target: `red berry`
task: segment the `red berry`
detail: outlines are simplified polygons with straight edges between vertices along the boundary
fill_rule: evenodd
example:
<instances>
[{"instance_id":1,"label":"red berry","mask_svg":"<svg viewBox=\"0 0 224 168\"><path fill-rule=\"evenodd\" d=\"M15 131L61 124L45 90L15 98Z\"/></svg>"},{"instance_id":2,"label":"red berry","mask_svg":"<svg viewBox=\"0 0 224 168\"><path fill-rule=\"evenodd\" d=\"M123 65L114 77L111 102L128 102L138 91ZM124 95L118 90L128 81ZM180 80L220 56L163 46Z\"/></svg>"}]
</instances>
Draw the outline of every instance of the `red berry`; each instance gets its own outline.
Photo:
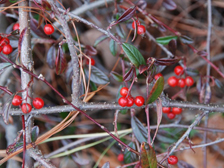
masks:
<instances>
[{"instance_id":1,"label":"red berry","mask_svg":"<svg viewBox=\"0 0 224 168\"><path fill-rule=\"evenodd\" d=\"M90 64L94 66L95 64L95 60L92 58L90 58ZM89 59L87 59L86 63L89 64Z\"/></svg>"},{"instance_id":2,"label":"red berry","mask_svg":"<svg viewBox=\"0 0 224 168\"><path fill-rule=\"evenodd\" d=\"M24 103L21 108L22 112L26 114L31 112L32 108L32 106L28 103Z\"/></svg>"},{"instance_id":3,"label":"red berry","mask_svg":"<svg viewBox=\"0 0 224 168\"><path fill-rule=\"evenodd\" d=\"M125 97L126 95L127 97L128 91L129 89L126 87L122 87L120 91L121 96Z\"/></svg>"},{"instance_id":4,"label":"red berry","mask_svg":"<svg viewBox=\"0 0 224 168\"><path fill-rule=\"evenodd\" d=\"M181 114L182 110L182 108L174 107L172 109L172 113L177 114L175 115Z\"/></svg>"},{"instance_id":5,"label":"red berry","mask_svg":"<svg viewBox=\"0 0 224 168\"><path fill-rule=\"evenodd\" d=\"M178 65L178 67L177 65L174 69L174 73L178 76L183 74L184 72L184 68L183 67Z\"/></svg>"},{"instance_id":6,"label":"red berry","mask_svg":"<svg viewBox=\"0 0 224 168\"><path fill-rule=\"evenodd\" d=\"M138 25L137 30L137 34L141 35L145 34L146 30L145 26L143 25Z\"/></svg>"},{"instance_id":7,"label":"red berry","mask_svg":"<svg viewBox=\"0 0 224 168\"><path fill-rule=\"evenodd\" d=\"M130 95L127 99L128 103L127 104L128 107L134 106L133 105L135 101L135 99L131 96Z\"/></svg>"},{"instance_id":8,"label":"red berry","mask_svg":"<svg viewBox=\"0 0 224 168\"><path fill-rule=\"evenodd\" d=\"M170 112L168 114L167 112L167 117L170 119L174 119L176 115L174 113Z\"/></svg>"},{"instance_id":9,"label":"red berry","mask_svg":"<svg viewBox=\"0 0 224 168\"><path fill-rule=\"evenodd\" d=\"M2 46L2 47L10 43L9 39L7 38L2 38L0 42L0 46Z\"/></svg>"},{"instance_id":10,"label":"red berry","mask_svg":"<svg viewBox=\"0 0 224 168\"><path fill-rule=\"evenodd\" d=\"M120 160L120 162L124 161L124 154L120 153L117 158L119 162Z\"/></svg>"},{"instance_id":11,"label":"red berry","mask_svg":"<svg viewBox=\"0 0 224 168\"><path fill-rule=\"evenodd\" d=\"M135 97L135 104L138 106L142 106L144 104L145 100L142 96L139 96Z\"/></svg>"},{"instance_id":12,"label":"red berry","mask_svg":"<svg viewBox=\"0 0 224 168\"><path fill-rule=\"evenodd\" d=\"M178 80L178 85L180 88L184 88L185 86L185 79L182 78Z\"/></svg>"},{"instance_id":13,"label":"red berry","mask_svg":"<svg viewBox=\"0 0 224 168\"><path fill-rule=\"evenodd\" d=\"M156 81L159 77L163 76L161 73L159 73L155 75L154 78Z\"/></svg>"},{"instance_id":14,"label":"red berry","mask_svg":"<svg viewBox=\"0 0 224 168\"><path fill-rule=\"evenodd\" d=\"M178 160L178 158L176 156L172 155L170 157L169 155L168 162L169 164L173 165L177 164Z\"/></svg>"},{"instance_id":15,"label":"red berry","mask_svg":"<svg viewBox=\"0 0 224 168\"><path fill-rule=\"evenodd\" d=\"M162 107L163 114L164 113L169 113L171 111L171 107Z\"/></svg>"},{"instance_id":16,"label":"red berry","mask_svg":"<svg viewBox=\"0 0 224 168\"><path fill-rule=\"evenodd\" d=\"M4 47L0 46L0 52L2 52L3 48Z\"/></svg>"},{"instance_id":17,"label":"red berry","mask_svg":"<svg viewBox=\"0 0 224 168\"><path fill-rule=\"evenodd\" d=\"M192 77L191 76L187 76L185 79L185 82L187 86L192 86L194 83L194 81Z\"/></svg>"},{"instance_id":18,"label":"red berry","mask_svg":"<svg viewBox=\"0 0 224 168\"><path fill-rule=\"evenodd\" d=\"M33 105L36 109L40 109L44 106L44 102L43 99L42 99L38 97L34 99L33 100Z\"/></svg>"},{"instance_id":19,"label":"red berry","mask_svg":"<svg viewBox=\"0 0 224 168\"><path fill-rule=\"evenodd\" d=\"M123 107L127 106L128 102L128 101L126 97L120 97L118 101L119 105Z\"/></svg>"},{"instance_id":20,"label":"red berry","mask_svg":"<svg viewBox=\"0 0 224 168\"><path fill-rule=\"evenodd\" d=\"M135 28L135 22L133 20L132 27L134 30ZM137 27L139 24L140 26L140 24L139 20L136 20Z\"/></svg>"},{"instance_id":21,"label":"red berry","mask_svg":"<svg viewBox=\"0 0 224 168\"><path fill-rule=\"evenodd\" d=\"M44 30L45 34L50 35L54 33L54 28L51 24L47 24L44 26Z\"/></svg>"},{"instance_id":22,"label":"red berry","mask_svg":"<svg viewBox=\"0 0 224 168\"><path fill-rule=\"evenodd\" d=\"M22 102L22 97L18 95L15 95L12 101L12 105L17 106L19 106Z\"/></svg>"},{"instance_id":23,"label":"red berry","mask_svg":"<svg viewBox=\"0 0 224 168\"><path fill-rule=\"evenodd\" d=\"M168 84L172 87L173 87L177 86L178 82L178 80L175 76L171 76L168 80Z\"/></svg>"},{"instance_id":24,"label":"red berry","mask_svg":"<svg viewBox=\"0 0 224 168\"><path fill-rule=\"evenodd\" d=\"M8 45L4 45L2 51L3 53L7 55L11 53L13 49L12 48L10 44L6 44Z\"/></svg>"},{"instance_id":25,"label":"red berry","mask_svg":"<svg viewBox=\"0 0 224 168\"><path fill-rule=\"evenodd\" d=\"M18 29L19 31L20 27L19 23L15 23L13 26L13 31L17 30Z\"/></svg>"}]
</instances>

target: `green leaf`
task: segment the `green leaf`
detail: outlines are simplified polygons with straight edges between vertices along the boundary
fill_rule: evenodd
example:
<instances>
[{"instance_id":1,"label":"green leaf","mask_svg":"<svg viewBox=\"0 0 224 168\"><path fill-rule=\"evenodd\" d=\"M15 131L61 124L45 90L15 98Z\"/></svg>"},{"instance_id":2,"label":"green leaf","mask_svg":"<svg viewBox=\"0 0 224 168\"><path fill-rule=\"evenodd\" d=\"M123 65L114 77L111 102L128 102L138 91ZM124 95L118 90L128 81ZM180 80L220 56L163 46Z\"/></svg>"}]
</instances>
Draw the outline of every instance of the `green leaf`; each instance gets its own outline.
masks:
<instances>
[{"instance_id":1,"label":"green leaf","mask_svg":"<svg viewBox=\"0 0 224 168\"><path fill-rule=\"evenodd\" d=\"M124 154L124 160L125 164L131 163L137 161L138 159L137 155L129 150L125 149ZM130 147L135 150L136 150L136 147L134 143L132 142L131 142L127 145Z\"/></svg>"},{"instance_id":2,"label":"green leaf","mask_svg":"<svg viewBox=\"0 0 224 168\"><path fill-rule=\"evenodd\" d=\"M167 45L171 40L179 38L176 36L164 36L166 37L162 37L156 38L156 42L163 45Z\"/></svg>"},{"instance_id":3,"label":"green leaf","mask_svg":"<svg viewBox=\"0 0 224 168\"><path fill-rule=\"evenodd\" d=\"M141 145L140 156L140 164L142 168L157 168L157 163L156 154L152 146L148 144L145 142L144 141Z\"/></svg>"},{"instance_id":4,"label":"green leaf","mask_svg":"<svg viewBox=\"0 0 224 168\"><path fill-rule=\"evenodd\" d=\"M148 134L146 129L140 121L134 116L131 118L131 126L133 130L133 132L137 140L141 143L147 141L147 134Z\"/></svg>"},{"instance_id":5,"label":"green leaf","mask_svg":"<svg viewBox=\"0 0 224 168\"><path fill-rule=\"evenodd\" d=\"M123 82L123 76L113 71L112 70L111 74L114 79L119 82Z\"/></svg>"},{"instance_id":6,"label":"green leaf","mask_svg":"<svg viewBox=\"0 0 224 168\"><path fill-rule=\"evenodd\" d=\"M113 56L116 56L117 50L117 46L114 40L112 39L111 38L110 43L109 47L110 45L110 50Z\"/></svg>"},{"instance_id":7,"label":"green leaf","mask_svg":"<svg viewBox=\"0 0 224 168\"><path fill-rule=\"evenodd\" d=\"M38 126L34 126L32 129L31 134L31 141L34 142L36 141L39 135L39 127Z\"/></svg>"},{"instance_id":8,"label":"green leaf","mask_svg":"<svg viewBox=\"0 0 224 168\"><path fill-rule=\"evenodd\" d=\"M96 46L107 38L109 37L105 35L102 35L104 36L99 36L101 37L97 38L94 44L94 47L96 47Z\"/></svg>"},{"instance_id":9,"label":"green leaf","mask_svg":"<svg viewBox=\"0 0 224 168\"><path fill-rule=\"evenodd\" d=\"M153 102L159 97L163 90L164 86L164 79L162 76L158 78L153 87L152 90L151 90L146 102L146 104L149 104Z\"/></svg>"},{"instance_id":10,"label":"green leaf","mask_svg":"<svg viewBox=\"0 0 224 168\"><path fill-rule=\"evenodd\" d=\"M133 64L138 68L141 65L145 65L146 63L142 55L138 50L137 48L132 45L127 43L123 43L122 46L122 48L129 59L132 63Z\"/></svg>"}]
</instances>

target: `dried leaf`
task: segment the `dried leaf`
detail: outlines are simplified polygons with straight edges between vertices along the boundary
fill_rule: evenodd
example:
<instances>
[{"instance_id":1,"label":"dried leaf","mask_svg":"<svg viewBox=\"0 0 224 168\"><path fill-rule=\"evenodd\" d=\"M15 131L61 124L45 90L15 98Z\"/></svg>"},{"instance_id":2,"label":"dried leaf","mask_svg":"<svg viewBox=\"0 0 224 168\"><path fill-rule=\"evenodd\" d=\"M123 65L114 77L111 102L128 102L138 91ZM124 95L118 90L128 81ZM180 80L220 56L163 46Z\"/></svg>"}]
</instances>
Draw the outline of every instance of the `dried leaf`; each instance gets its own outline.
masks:
<instances>
[{"instance_id":1,"label":"dried leaf","mask_svg":"<svg viewBox=\"0 0 224 168\"><path fill-rule=\"evenodd\" d=\"M162 59L158 59L155 61L155 65L164 65L169 66L177 63L182 59L180 58L171 58L173 59L167 58L160 58Z\"/></svg>"},{"instance_id":2,"label":"dried leaf","mask_svg":"<svg viewBox=\"0 0 224 168\"><path fill-rule=\"evenodd\" d=\"M41 2L44 9L48 11L51 11L51 6L46 0L42 0L42 2Z\"/></svg>"},{"instance_id":3,"label":"dried leaf","mask_svg":"<svg viewBox=\"0 0 224 168\"><path fill-rule=\"evenodd\" d=\"M135 69L133 67L124 75L124 79L122 79L126 82L130 81L132 78L134 74Z\"/></svg>"},{"instance_id":4,"label":"dried leaf","mask_svg":"<svg viewBox=\"0 0 224 168\"><path fill-rule=\"evenodd\" d=\"M189 37L185 36L181 36L180 38L181 42L183 42L185 44L192 44L193 42L193 40Z\"/></svg>"},{"instance_id":5,"label":"dried leaf","mask_svg":"<svg viewBox=\"0 0 224 168\"><path fill-rule=\"evenodd\" d=\"M205 57L209 54L205 51L199 51L198 50L197 55L204 57Z\"/></svg>"},{"instance_id":6,"label":"dried leaf","mask_svg":"<svg viewBox=\"0 0 224 168\"><path fill-rule=\"evenodd\" d=\"M141 74L149 69L150 68L146 65L140 65L139 68L139 73Z\"/></svg>"},{"instance_id":7,"label":"dried leaf","mask_svg":"<svg viewBox=\"0 0 224 168\"><path fill-rule=\"evenodd\" d=\"M67 62L65 56L61 47L62 46L59 46L56 59L55 63L56 67L56 74L58 75L62 74L67 67Z\"/></svg>"},{"instance_id":8,"label":"dried leaf","mask_svg":"<svg viewBox=\"0 0 224 168\"><path fill-rule=\"evenodd\" d=\"M134 116L131 118L131 126L133 130L133 132L137 140L141 143L147 141L147 131L146 129L140 121Z\"/></svg>"},{"instance_id":9,"label":"dried leaf","mask_svg":"<svg viewBox=\"0 0 224 168\"><path fill-rule=\"evenodd\" d=\"M139 0L137 4L137 6L143 10L145 10L147 6L147 2L144 0Z\"/></svg>"},{"instance_id":10,"label":"dried leaf","mask_svg":"<svg viewBox=\"0 0 224 168\"><path fill-rule=\"evenodd\" d=\"M93 56L97 54L97 50L92 46L88 45L85 46L85 51L86 55L91 56Z\"/></svg>"},{"instance_id":11,"label":"dried leaf","mask_svg":"<svg viewBox=\"0 0 224 168\"><path fill-rule=\"evenodd\" d=\"M6 154L8 155L13 153L19 149L23 148L23 142L22 141L20 142L16 142L8 146L6 150Z\"/></svg>"},{"instance_id":12,"label":"dried leaf","mask_svg":"<svg viewBox=\"0 0 224 168\"><path fill-rule=\"evenodd\" d=\"M168 48L171 53L175 55L177 47L177 41L174 39L172 39L168 44Z\"/></svg>"},{"instance_id":13,"label":"dried leaf","mask_svg":"<svg viewBox=\"0 0 224 168\"><path fill-rule=\"evenodd\" d=\"M116 22L111 25L117 24L121 22L127 21L127 20L131 19L134 15L136 10L136 6L132 7L131 7L126 10L118 19L119 20L115 21Z\"/></svg>"},{"instance_id":14,"label":"dried leaf","mask_svg":"<svg viewBox=\"0 0 224 168\"><path fill-rule=\"evenodd\" d=\"M141 167L144 168L157 168L157 163L156 154L152 146L145 142L142 142L141 145L140 155L140 159Z\"/></svg>"},{"instance_id":15,"label":"dried leaf","mask_svg":"<svg viewBox=\"0 0 224 168\"><path fill-rule=\"evenodd\" d=\"M30 27L33 32L40 37L46 38L50 38L44 33L43 27L42 29L42 26L38 27L38 23L35 19L31 17L30 22Z\"/></svg>"}]
</instances>

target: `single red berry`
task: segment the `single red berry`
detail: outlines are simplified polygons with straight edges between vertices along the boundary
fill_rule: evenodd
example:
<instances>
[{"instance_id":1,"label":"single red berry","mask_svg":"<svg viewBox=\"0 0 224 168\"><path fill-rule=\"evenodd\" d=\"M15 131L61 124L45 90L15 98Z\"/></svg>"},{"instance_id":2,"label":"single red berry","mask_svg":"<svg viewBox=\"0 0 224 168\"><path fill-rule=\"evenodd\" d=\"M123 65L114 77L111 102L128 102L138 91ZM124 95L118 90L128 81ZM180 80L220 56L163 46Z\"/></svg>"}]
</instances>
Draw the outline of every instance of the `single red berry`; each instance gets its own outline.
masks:
<instances>
[{"instance_id":1,"label":"single red berry","mask_svg":"<svg viewBox=\"0 0 224 168\"><path fill-rule=\"evenodd\" d=\"M163 114L164 113L169 113L171 111L171 107L162 107Z\"/></svg>"},{"instance_id":2,"label":"single red berry","mask_svg":"<svg viewBox=\"0 0 224 168\"><path fill-rule=\"evenodd\" d=\"M178 80L178 85L180 88L184 88L185 86L185 79L181 78Z\"/></svg>"},{"instance_id":3,"label":"single red berry","mask_svg":"<svg viewBox=\"0 0 224 168\"><path fill-rule=\"evenodd\" d=\"M174 119L176 115L174 113L170 112L168 114L167 112L167 117L170 119Z\"/></svg>"},{"instance_id":4,"label":"single red berry","mask_svg":"<svg viewBox=\"0 0 224 168\"><path fill-rule=\"evenodd\" d=\"M19 106L22 102L22 97L18 95L15 95L12 101L12 105L17 106Z\"/></svg>"},{"instance_id":5,"label":"single red berry","mask_svg":"<svg viewBox=\"0 0 224 168\"><path fill-rule=\"evenodd\" d=\"M47 24L44 26L44 30L45 34L50 35L54 33L54 28L51 24Z\"/></svg>"},{"instance_id":6,"label":"single red berry","mask_svg":"<svg viewBox=\"0 0 224 168\"><path fill-rule=\"evenodd\" d=\"M2 46L2 47L10 43L9 39L7 38L2 38L0 42L0 46Z\"/></svg>"},{"instance_id":7,"label":"single red berry","mask_svg":"<svg viewBox=\"0 0 224 168\"><path fill-rule=\"evenodd\" d=\"M128 96L127 98L128 104L127 102L127 107L129 107L133 106L133 105L135 101L135 100L132 96Z\"/></svg>"},{"instance_id":8,"label":"single red berry","mask_svg":"<svg viewBox=\"0 0 224 168\"><path fill-rule=\"evenodd\" d=\"M135 28L135 22L133 20L132 27L134 30ZM136 20L137 27L139 24L140 26L140 24L139 20Z\"/></svg>"},{"instance_id":9,"label":"single red berry","mask_svg":"<svg viewBox=\"0 0 224 168\"><path fill-rule=\"evenodd\" d=\"M182 110L182 108L177 107L173 107L172 109L172 113L177 114L175 115L181 114Z\"/></svg>"},{"instance_id":10,"label":"single red berry","mask_svg":"<svg viewBox=\"0 0 224 168\"><path fill-rule=\"evenodd\" d=\"M13 31L17 30L18 29L19 31L20 27L19 23L15 23L13 26Z\"/></svg>"},{"instance_id":11,"label":"single red berry","mask_svg":"<svg viewBox=\"0 0 224 168\"><path fill-rule=\"evenodd\" d=\"M7 55L11 53L13 50L11 45L9 44L5 45L4 44L2 51L3 53Z\"/></svg>"},{"instance_id":12,"label":"single red berry","mask_svg":"<svg viewBox=\"0 0 224 168\"><path fill-rule=\"evenodd\" d=\"M124 154L120 153L117 158L119 162L120 160L120 162L124 161Z\"/></svg>"},{"instance_id":13,"label":"single red berry","mask_svg":"<svg viewBox=\"0 0 224 168\"><path fill-rule=\"evenodd\" d=\"M33 101L33 105L36 109L40 109L44 106L44 102L42 98L36 97L38 98L34 98Z\"/></svg>"},{"instance_id":14,"label":"single red berry","mask_svg":"<svg viewBox=\"0 0 224 168\"><path fill-rule=\"evenodd\" d=\"M128 101L126 97L120 97L118 101L119 105L123 107L127 106L128 102Z\"/></svg>"},{"instance_id":15,"label":"single red berry","mask_svg":"<svg viewBox=\"0 0 224 168\"><path fill-rule=\"evenodd\" d=\"M128 91L129 89L126 87L122 87L120 91L121 96L125 97L126 95L127 97Z\"/></svg>"},{"instance_id":16,"label":"single red berry","mask_svg":"<svg viewBox=\"0 0 224 168\"><path fill-rule=\"evenodd\" d=\"M179 65L174 68L174 73L178 76L183 74L184 72L184 68L181 66Z\"/></svg>"},{"instance_id":17,"label":"single red berry","mask_svg":"<svg viewBox=\"0 0 224 168\"><path fill-rule=\"evenodd\" d=\"M156 81L159 77L163 76L161 73L159 73L155 75L154 78Z\"/></svg>"},{"instance_id":18,"label":"single red berry","mask_svg":"<svg viewBox=\"0 0 224 168\"><path fill-rule=\"evenodd\" d=\"M95 60L92 58L90 58L90 64L94 66L95 64ZM87 59L86 63L89 64L89 59Z\"/></svg>"},{"instance_id":19,"label":"single red berry","mask_svg":"<svg viewBox=\"0 0 224 168\"><path fill-rule=\"evenodd\" d=\"M144 104L145 100L142 96L139 96L135 97L135 104L138 106L142 106Z\"/></svg>"},{"instance_id":20,"label":"single red berry","mask_svg":"<svg viewBox=\"0 0 224 168\"><path fill-rule=\"evenodd\" d=\"M168 80L168 84L172 87L173 87L177 86L178 82L178 80L175 76L171 76Z\"/></svg>"},{"instance_id":21,"label":"single red berry","mask_svg":"<svg viewBox=\"0 0 224 168\"><path fill-rule=\"evenodd\" d=\"M32 108L32 106L28 103L24 103L21 108L22 112L26 114L31 112Z\"/></svg>"},{"instance_id":22,"label":"single red berry","mask_svg":"<svg viewBox=\"0 0 224 168\"><path fill-rule=\"evenodd\" d=\"M145 34L146 30L145 26L143 25L138 25L137 28L137 34L141 35Z\"/></svg>"},{"instance_id":23,"label":"single red berry","mask_svg":"<svg viewBox=\"0 0 224 168\"><path fill-rule=\"evenodd\" d=\"M170 157L169 155L168 162L169 164L173 165L177 164L178 160L178 158L176 156L172 155Z\"/></svg>"},{"instance_id":24,"label":"single red berry","mask_svg":"<svg viewBox=\"0 0 224 168\"><path fill-rule=\"evenodd\" d=\"M192 86L194 84L194 80L191 76L187 76L185 79L185 84L188 86Z\"/></svg>"}]
</instances>

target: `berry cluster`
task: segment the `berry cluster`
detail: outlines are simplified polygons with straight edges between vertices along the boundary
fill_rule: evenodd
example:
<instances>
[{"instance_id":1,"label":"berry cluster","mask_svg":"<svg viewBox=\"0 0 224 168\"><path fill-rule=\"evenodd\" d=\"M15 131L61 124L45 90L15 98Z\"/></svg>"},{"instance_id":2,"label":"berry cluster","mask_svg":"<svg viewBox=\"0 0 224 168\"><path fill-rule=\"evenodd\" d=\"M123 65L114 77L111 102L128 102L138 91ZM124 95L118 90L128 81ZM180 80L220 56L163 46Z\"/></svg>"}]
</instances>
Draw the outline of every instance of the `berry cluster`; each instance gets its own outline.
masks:
<instances>
[{"instance_id":1,"label":"berry cluster","mask_svg":"<svg viewBox=\"0 0 224 168\"><path fill-rule=\"evenodd\" d=\"M171 87L175 87L177 86L181 88L184 88L186 84L186 86L192 86L194 84L194 80L193 79L191 76L187 76L184 80L184 78L178 78L180 79L176 78L178 77L172 76L168 79L168 83ZM174 70L174 73L178 76L179 76L183 75L184 71L184 68L181 66L176 66Z\"/></svg>"},{"instance_id":2,"label":"berry cluster","mask_svg":"<svg viewBox=\"0 0 224 168\"><path fill-rule=\"evenodd\" d=\"M26 114L31 112L32 108L32 106L28 103L26 103L22 104L22 101L22 97L18 95L15 95L12 101L12 105L17 106L21 105L21 103L22 105L21 108L22 112ZM40 109L44 106L44 102L41 98L37 97L38 98L34 98L32 103L34 107L34 108L39 109Z\"/></svg>"},{"instance_id":3,"label":"berry cluster","mask_svg":"<svg viewBox=\"0 0 224 168\"><path fill-rule=\"evenodd\" d=\"M142 35L144 35L146 31L146 29L144 25L141 25L139 21L137 20L136 19L137 29L137 34ZM135 29L136 27L135 26L135 22L132 23L132 28Z\"/></svg>"},{"instance_id":4,"label":"berry cluster","mask_svg":"<svg viewBox=\"0 0 224 168\"><path fill-rule=\"evenodd\" d=\"M50 35L54 33L54 27L50 24L46 24L44 27L44 31L46 35Z\"/></svg>"},{"instance_id":5,"label":"berry cluster","mask_svg":"<svg viewBox=\"0 0 224 168\"><path fill-rule=\"evenodd\" d=\"M171 107L163 107L162 109L163 113L166 113L168 118L171 119L175 118L175 116L181 114L182 112L182 108L177 107L173 107L171 110Z\"/></svg>"},{"instance_id":6,"label":"berry cluster","mask_svg":"<svg viewBox=\"0 0 224 168\"><path fill-rule=\"evenodd\" d=\"M0 36L0 52L2 52L2 53L7 55L11 53L12 51L13 50L11 45L10 44L10 40L6 37L4 37Z\"/></svg>"},{"instance_id":7,"label":"berry cluster","mask_svg":"<svg viewBox=\"0 0 224 168\"><path fill-rule=\"evenodd\" d=\"M169 155L168 162L169 164L174 165L178 163L178 158L176 156L172 155L170 157Z\"/></svg>"},{"instance_id":8,"label":"berry cluster","mask_svg":"<svg viewBox=\"0 0 224 168\"><path fill-rule=\"evenodd\" d=\"M144 104L145 100L142 96L133 97L129 94L128 96L128 89L127 87L123 87L122 89L121 87L120 93L122 97L119 98L118 102L120 106L125 107L125 106L130 107L134 105L135 103L136 105L137 106L142 106Z\"/></svg>"}]
</instances>

